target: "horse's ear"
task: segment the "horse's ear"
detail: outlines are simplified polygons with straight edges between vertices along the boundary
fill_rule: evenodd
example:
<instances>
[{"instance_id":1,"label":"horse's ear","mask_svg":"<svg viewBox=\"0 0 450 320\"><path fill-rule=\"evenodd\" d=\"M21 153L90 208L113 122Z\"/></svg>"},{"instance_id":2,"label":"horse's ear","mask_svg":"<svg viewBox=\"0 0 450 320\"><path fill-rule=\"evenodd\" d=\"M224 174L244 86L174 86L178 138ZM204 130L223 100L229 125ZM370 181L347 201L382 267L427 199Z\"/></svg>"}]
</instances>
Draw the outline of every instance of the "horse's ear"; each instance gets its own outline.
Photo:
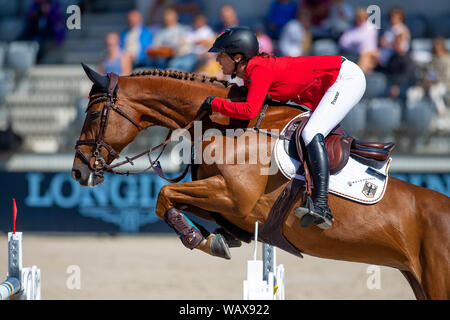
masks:
<instances>
[{"instance_id":1,"label":"horse's ear","mask_svg":"<svg viewBox=\"0 0 450 320\"><path fill-rule=\"evenodd\" d=\"M89 79L97 86L106 90L108 89L109 82L109 78L106 76L101 75L83 63L81 63L84 70Z\"/></svg>"}]
</instances>

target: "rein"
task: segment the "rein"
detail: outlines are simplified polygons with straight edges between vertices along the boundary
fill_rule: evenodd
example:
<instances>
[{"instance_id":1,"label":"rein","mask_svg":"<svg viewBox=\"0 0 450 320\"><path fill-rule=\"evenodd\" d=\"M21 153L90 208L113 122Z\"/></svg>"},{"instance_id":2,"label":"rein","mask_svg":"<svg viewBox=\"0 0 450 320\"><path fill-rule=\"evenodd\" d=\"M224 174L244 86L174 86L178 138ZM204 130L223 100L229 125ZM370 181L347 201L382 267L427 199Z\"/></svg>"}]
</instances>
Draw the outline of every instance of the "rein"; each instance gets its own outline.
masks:
<instances>
[{"instance_id":1,"label":"rein","mask_svg":"<svg viewBox=\"0 0 450 320\"><path fill-rule=\"evenodd\" d=\"M113 73L108 73L109 84L107 93L103 93L91 95L89 103L87 107L86 112L94 105L106 101L102 110L99 130L95 139L77 140L75 147L76 154L83 162L89 166L96 176L101 176L106 172L121 175L127 175L144 173L152 169L158 176L171 183L176 183L182 180L186 175L191 164L187 165L182 174L174 178L167 178L162 169L159 160L165 149L168 143L172 141L171 135L173 131L169 130L166 138L161 144L146 150L132 157L124 157L126 159L113 165L108 165L101 154L101 149L105 148L114 159L119 159L119 153L111 146L104 141L104 137L110 112L112 110L116 112L129 121L140 131L145 129L138 123L125 113L116 103L118 100L116 94L118 86L119 76ZM141 158L147 154L149 162L149 166L143 170L137 171L116 171L115 169L126 164L134 165L134 160ZM264 117L268 107L268 103L265 103L262 111L254 127L246 130L251 130L261 134L265 134L277 138L291 140L283 135L275 134L265 130L259 129L259 125ZM95 147L90 159L77 147L81 145L91 145ZM182 129L189 130L195 122L204 117L208 111L204 111L196 115L198 116ZM161 148L161 151L154 161L151 159L151 152Z\"/></svg>"},{"instance_id":2,"label":"rein","mask_svg":"<svg viewBox=\"0 0 450 320\"><path fill-rule=\"evenodd\" d=\"M182 174L175 178L167 178L162 169L159 160L166 146L171 140L172 131L170 129L164 142L154 147L144 151L132 157L124 157L126 159L113 165L108 165L101 154L101 148L104 147L114 159L119 159L119 154L110 145L104 142L104 136L106 129L110 111L112 109L125 118L138 128L139 131L144 130L144 128L120 109L116 103L119 99L115 96L118 83L119 76L113 73L106 74L110 80L107 93L92 95L86 111L93 105L106 101L101 113L100 126L99 131L95 139L77 140L75 147L77 156L94 171L94 175L98 176L102 176L104 172L122 175L139 174L153 169L157 175L169 182L174 183L181 181L187 174L190 164L188 164ZM140 171L131 172L129 171L124 172L113 170L128 163L134 165L133 161L147 155L149 160L149 167ZM95 147L90 160L86 157L78 147L81 145L94 145ZM183 129L188 130L192 127L194 122L206 115L206 111L201 113ZM163 148L155 160L152 160L150 153L160 148Z\"/></svg>"}]
</instances>

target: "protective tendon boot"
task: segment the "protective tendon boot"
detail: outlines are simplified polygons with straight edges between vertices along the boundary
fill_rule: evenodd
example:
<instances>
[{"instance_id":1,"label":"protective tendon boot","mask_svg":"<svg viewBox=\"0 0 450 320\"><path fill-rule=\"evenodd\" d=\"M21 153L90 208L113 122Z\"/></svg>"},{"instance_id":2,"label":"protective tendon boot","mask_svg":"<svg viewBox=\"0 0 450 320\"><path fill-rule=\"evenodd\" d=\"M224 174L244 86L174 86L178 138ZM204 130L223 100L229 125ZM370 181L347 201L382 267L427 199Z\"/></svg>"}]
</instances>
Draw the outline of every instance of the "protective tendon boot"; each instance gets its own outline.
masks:
<instances>
[{"instance_id":1,"label":"protective tendon boot","mask_svg":"<svg viewBox=\"0 0 450 320\"><path fill-rule=\"evenodd\" d=\"M329 166L329 161L324 142L324 138L322 134L317 134L310 143L306 146L310 168L314 185L314 197L313 202L308 204L306 209L308 210L307 214L302 217L302 226L304 222L303 220L311 220L323 229L329 229L332 225L333 217L330 209L328 205ZM299 207L295 209L297 217L300 211L304 212L305 208Z\"/></svg>"},{"instance_id":2,"label":"protective tendon boot","mask_svg":"<svg viewBox=\"0 0 450 320\"><path fill-rule=\"evenodd\" d=\"M203 228L201 226L197 227L194 222L190 221L184 214L175 208L168 209L164 216L166 222L179 236L184 246L190 249L197 248L205 238L202 234L207 232L206 229L203 233L199 230ZM211 255L223 258L228 260L231 259L231 254L228 246L224 238L219 234L210 234L206 239L206 243L207 253L211 254Z\"/></svg>"},{"instance_id":3,"label":"protective tendon boot","mask_svg":"<svg viewBox=\"0 0 450 320\"><path fill-rule=\"evenodd\" d=\"M181 212L175 208L171 208L165 212L164 218L166 223L178 234L184 246L190 249L194 249L201 243L204 238L202 234L198 228Z\"/></svg>"}]
</instances>

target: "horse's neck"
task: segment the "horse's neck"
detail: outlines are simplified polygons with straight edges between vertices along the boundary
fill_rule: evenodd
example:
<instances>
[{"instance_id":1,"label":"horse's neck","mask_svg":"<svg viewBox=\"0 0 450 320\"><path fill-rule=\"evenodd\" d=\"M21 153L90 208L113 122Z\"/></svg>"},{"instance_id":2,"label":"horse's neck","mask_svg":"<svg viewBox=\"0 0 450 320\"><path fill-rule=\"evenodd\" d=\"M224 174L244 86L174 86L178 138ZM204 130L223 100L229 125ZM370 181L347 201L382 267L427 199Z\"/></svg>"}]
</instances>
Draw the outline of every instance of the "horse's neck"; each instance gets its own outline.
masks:
<instances>
[{"instance_id":1,"label":"horse's neck","mask_svg":"<svg viewBox=\"0 0 450 320\"><path fill-rule=\"evenodd\" d=\"M202 102L208 96L215 96L226 98L233 95L230 89L215 85L203 83L198 81L181 80L163 77L132 77L127 79L127 86L134 86L133 95L126 97L133 101L136 108L148 121L149 125L156 125L168 128L174 130L184 127L194 120ZM280 129L284 127L288 121L300 113L299 111L293 108L283 107L269 107L265 116L260 125L260 129ZM242 121L225 116L215 112L211 117L211 121L205 118L203 129L214 128L230 128L228 127L240 128L253 127L256 123L258 117L250 121ZM241 96L237 101L243 101Z\"/></svg>"},{"instance_id":2,"label":"horse's neck","mask_svg":"<svg viewBox=\"0 0 450 320\"><path fill-rule=\"evenodd\" d=\"M135 84L131 82L129 77L127 85L131 86L135 85L140 90L133 96L127 96L127 99L132 100L135 107L151 125L156 125L168 128L173 130L185 127L189 123L194 120L202 102L206 97L211 95L226 97L228 90L218 86L205 84L197 81L183 80L161 77L136 77L137 80ZM131 91L136 93L136 89Z\"/></svg>"}]
</instances>

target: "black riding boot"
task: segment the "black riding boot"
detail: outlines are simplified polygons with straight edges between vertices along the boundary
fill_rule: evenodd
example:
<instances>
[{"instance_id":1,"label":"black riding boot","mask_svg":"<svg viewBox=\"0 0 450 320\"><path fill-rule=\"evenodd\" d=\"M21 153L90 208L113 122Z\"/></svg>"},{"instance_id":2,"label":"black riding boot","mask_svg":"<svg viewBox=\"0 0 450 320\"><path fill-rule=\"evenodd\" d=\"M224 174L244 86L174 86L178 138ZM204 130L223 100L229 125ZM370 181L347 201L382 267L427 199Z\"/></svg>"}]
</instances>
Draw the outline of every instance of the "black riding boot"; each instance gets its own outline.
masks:
<instances>
[{"instance_id":1,"label":"black riding boot","mask_svg":"<svg viewBox=\"0 0 450 320\"><path fill-rule=\"evenodd\" d=\"M323 229L327 229L331 227L333 219L328 203L329 167L329 161L326 149L325 150L324 138L322 134L317 134L310 143L306 146L311 174L314 185L314 198L312 203L307 204L307 207L297 207L294 211L296 216L300 217L302 226L309 226L313 222Z\"/></svg>"}]
</instances>

